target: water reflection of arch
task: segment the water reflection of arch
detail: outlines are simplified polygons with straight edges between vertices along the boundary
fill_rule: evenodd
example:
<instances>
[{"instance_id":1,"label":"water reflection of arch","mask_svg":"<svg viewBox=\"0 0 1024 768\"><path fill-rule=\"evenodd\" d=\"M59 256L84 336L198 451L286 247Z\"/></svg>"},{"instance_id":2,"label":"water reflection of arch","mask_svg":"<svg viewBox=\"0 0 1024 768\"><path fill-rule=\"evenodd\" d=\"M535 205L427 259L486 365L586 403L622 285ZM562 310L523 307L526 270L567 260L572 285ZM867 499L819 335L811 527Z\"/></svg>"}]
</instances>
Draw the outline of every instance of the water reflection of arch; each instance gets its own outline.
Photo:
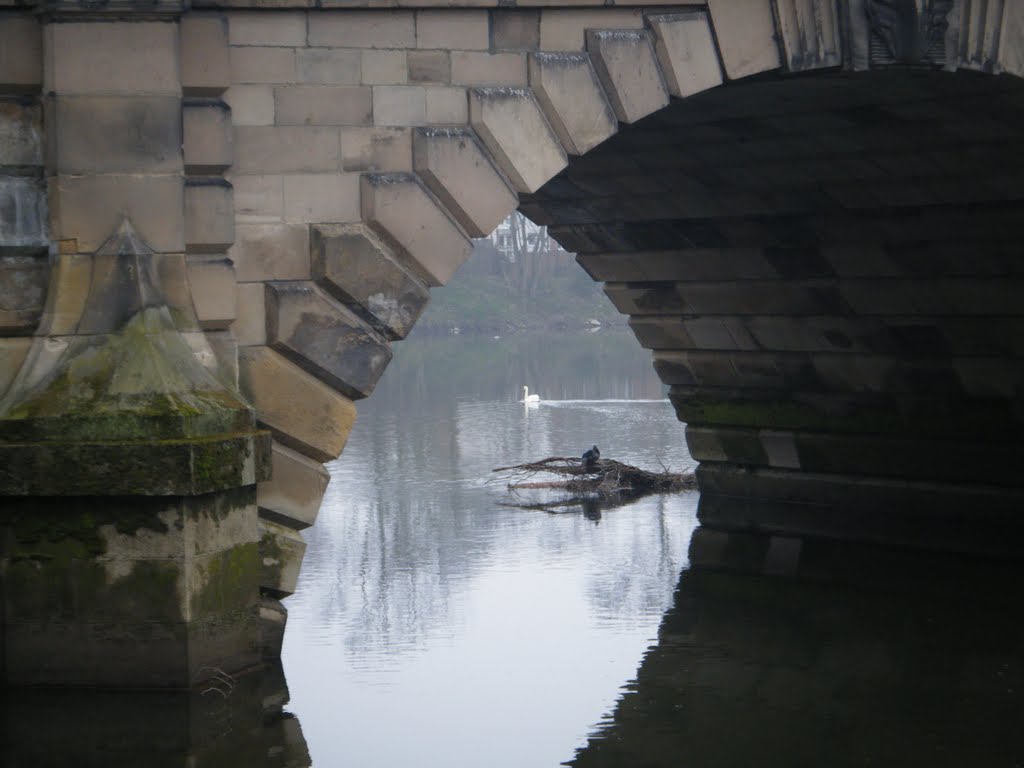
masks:
<instances>
[{"instance_id":1,"label":"water reflection of arch","mask_svg":"<svg viewBox=\"0 0 1024 768\"><path fill-rule=\"evenodd\" d=\"M578 768L597 766L692 767L735 765L834 766L1010 766L1024 753L1020 723L1024 717L1024 619L1006 600L1007 586L1020 572L1015 565L802 540L698 531L691 547L692 567L681 575L673 607L663 619L657 646L651 648L617 707L569 764Z\"/></svg>"},{"instance_id":2,"label":"water reflection of arch","mask_svg":"<svg viewBox=\"0 0 1024 768\"><path fill-rule=\"evenodd\" d=\"M43 766L74 765L86 768L132 768L136 766L208 768L307 768L312 764L298 718L283 709L290 695L280 665L271 664L261 672L235 677L220 674L193 691L158 692L73 689L25 689L4 691L0 717L0 763L12 766Z\"/></svg>"}]
</instances>

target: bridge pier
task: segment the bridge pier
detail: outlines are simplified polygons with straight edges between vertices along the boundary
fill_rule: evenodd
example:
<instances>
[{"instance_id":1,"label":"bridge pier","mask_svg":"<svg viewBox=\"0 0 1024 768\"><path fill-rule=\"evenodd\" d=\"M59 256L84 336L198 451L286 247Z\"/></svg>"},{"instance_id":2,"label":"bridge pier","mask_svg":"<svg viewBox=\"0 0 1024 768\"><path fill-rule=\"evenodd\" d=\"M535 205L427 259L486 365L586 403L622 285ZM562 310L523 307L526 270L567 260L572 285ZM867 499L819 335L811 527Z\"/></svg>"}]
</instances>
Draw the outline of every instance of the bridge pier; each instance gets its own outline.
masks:
<instances>
[{"instance_id":1,"label":"bridge pier","mask_svg":"<svg viewBox=\"0 0 1024 768\"><path fill-rule=\"evenodd\" d=\"M37 281L48 282L45 305L31 329L31 310L3 315L9 330L36 331L5 345L4 395L0 399L0 683L187 688L221 670L229 674L260 663L262 548L256 501L257 483L270 478L270 435L257 429L253 408L238 395L233 340L224 334L224 300L203 293L231 264L215 252L232 239L208 213L220 207L227 185L208 174L217 170L216 147L206 141L200 162L182 152L188 132L219 113L215 106L183 107L178 17L181 7L157 5L143 15L56 2L43 16L40 29L26 24L23 34L40 33L43 99L18 98L4 104L17 118L1 152L9 171L0 184L5 203L3 246L6 264L21 268L4 287L12 295Z\"/></svg>"}]
</instances>

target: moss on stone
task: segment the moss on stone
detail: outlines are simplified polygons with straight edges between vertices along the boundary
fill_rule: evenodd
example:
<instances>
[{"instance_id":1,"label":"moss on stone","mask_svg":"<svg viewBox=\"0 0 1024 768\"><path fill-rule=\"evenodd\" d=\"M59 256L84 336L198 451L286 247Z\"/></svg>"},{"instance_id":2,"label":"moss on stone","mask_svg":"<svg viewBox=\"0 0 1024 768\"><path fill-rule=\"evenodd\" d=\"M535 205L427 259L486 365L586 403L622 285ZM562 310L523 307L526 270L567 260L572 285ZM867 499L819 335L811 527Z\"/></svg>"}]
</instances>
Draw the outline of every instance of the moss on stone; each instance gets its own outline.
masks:
<instances>
[{"instance_id":1,"label":"moss on stone","mask_svg":"<svg viewBox=\"0 0 1024 768\"><path fill-rule=\"evenodd\" d=\"M219 613L255 602L258 598L259 568L259 546L257 542L247 542L208 557L204 565L198 566L195 576L202 586L190 592L189 601L190 613L193 618Z\"/></svg>"}]
</instances>

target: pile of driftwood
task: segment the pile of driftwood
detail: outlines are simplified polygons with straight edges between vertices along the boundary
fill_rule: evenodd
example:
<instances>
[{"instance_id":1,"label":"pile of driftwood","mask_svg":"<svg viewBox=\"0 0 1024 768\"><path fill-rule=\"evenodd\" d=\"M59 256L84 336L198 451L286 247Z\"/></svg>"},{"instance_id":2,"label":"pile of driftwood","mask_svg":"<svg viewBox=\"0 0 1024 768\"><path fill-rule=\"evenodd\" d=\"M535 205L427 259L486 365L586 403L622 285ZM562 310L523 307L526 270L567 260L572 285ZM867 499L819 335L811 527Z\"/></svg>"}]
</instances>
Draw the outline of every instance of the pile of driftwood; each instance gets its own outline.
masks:
<instances>
[{"instance_id":1,"label":"pile of driftwood","mask_svg":"<svg viewBox=\"0 0 1024 768\"><path fill-rule=\"evenodd\" d=\"M550 457L540 460L512 466L495 468L492 473L506 473L508 490L516 495L523 491L549 490L563 492L557 499L535 503L517 502L509 505L521 508L559 511L574 507L592 508L596 502L603 508L616 507L652 493L668 493L697 488L693 473L652 472L613 460L603 459L589 462L579 458L567 457Z\"/></svg>"}]
</instances>

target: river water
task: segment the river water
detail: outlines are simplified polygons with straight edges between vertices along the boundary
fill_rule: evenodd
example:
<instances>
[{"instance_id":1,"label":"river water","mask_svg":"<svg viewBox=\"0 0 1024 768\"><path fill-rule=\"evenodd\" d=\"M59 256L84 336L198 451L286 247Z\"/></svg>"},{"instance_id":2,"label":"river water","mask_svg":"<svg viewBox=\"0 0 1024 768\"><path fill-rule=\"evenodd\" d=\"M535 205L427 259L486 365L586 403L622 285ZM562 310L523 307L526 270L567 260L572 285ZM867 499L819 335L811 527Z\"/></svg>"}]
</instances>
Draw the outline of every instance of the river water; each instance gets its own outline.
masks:
<instances>
[{"instance_id":1,"label":"river water","mask_svg":"<svg viewBox=\"0 0 1024 768\"><path fill-rule=\"evenodd\" d=\"M580 336L506 339L455 337L416 340L403 345L373 397L362 408L343 457L327 467L333 476L316 526L307 533L308 547L298 592L290 600L284 659L295 714L299 715L314 765L551 767L572 757L633 675L671 600L695 522L696 493L649 497L615 509L572 508L553 513L507 506L537 499L511 496L493 468L551 456L577 456L596 443L604 456L650 468L690 469L683 433L643 350L624 332ZM536 405L517 402L525 383L543 399Z\"/></svg>"},{"instance_id":2,"label":"river water","mask_svg":"<svg viewBox=\"0 0 1024 768\"><path fill-rule=\"evenodd\" d=\"M373 397L362 403L346 452L329 467L332 478L317 524L305 532L308 547L297 593L285 601L290 613L281 666L184 694L7 690L0 699L0 765L14 767L272 768L493 768L729 768L736 766L1021 768L1024 764L1024 619L1020 604L1021 569L1018 564L821 541L707 530L696 525L697 493L655 496L612 508L526 510L508 504L538 500L511 496L492 468L555 455L577 455L596 442L604 456L652 468L688 469L684 435L644 352L627 333L602 332L580 336L535 338L421 338L403 342ZM544 399L535 406L516 402L524 383Z\"/></svg>"}]
</instances>

